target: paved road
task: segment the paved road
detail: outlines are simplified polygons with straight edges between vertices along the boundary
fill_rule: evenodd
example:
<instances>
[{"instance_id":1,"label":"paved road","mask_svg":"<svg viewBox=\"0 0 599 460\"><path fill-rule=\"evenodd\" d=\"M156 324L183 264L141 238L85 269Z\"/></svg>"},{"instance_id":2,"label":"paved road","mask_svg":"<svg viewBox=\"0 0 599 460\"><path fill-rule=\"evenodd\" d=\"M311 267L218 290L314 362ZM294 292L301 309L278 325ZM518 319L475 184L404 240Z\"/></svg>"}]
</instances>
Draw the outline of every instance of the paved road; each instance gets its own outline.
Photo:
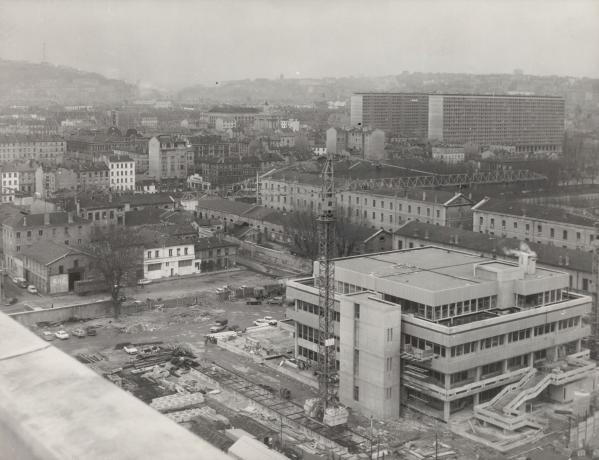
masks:
<instances>
[{"instance_id":1,"label":"paved road","mask_svg":"<svg viewBox=\"0 0 599 460\"><path fill-rule=\"evenodd\" d=\"M160 298L165 299L182 297L211 291L226 284L233 286L247 285L259 286L276 282L276 278L264 275L244 269L234 271L215 273L183 278L176 278L157 281L142 287L131 287L123 289L122 293L128 297L143 300L147 298ZM79 296L72 293L63 295L51 296L34 295L15 285L6 277L5 287L6 291L5 298L16 297L19 302L10 306L0 306L0 311L8 314L23 311L89 303L98 301L109 300L110 296L105 293Z\"/></svg>"}]
</instances>

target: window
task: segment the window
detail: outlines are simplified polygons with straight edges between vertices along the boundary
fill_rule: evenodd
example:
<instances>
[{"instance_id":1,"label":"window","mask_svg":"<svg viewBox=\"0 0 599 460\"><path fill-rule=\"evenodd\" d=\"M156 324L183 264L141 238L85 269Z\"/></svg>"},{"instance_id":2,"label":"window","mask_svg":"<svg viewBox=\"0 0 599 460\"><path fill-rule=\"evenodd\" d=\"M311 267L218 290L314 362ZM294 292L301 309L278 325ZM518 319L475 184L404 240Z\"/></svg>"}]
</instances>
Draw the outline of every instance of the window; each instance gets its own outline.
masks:
<instances>
[{"instance_id":1,"label":"window","mask_svg":"<svg viewBox=\"0 0 599 460\"><path fill-rule=\"evenodd\" d=\"M31 231L27 231L27 238L30 239L31 239L32 234Z\"/></svg>"},{"instance_id":2,"label":"window","mask_svg":"<svg viewBox=\"0 0 599 460\"><path fill-rule=\"evenodd\" d=\"M155 250L155 257L158 258L159 256L159 251L157 250Z\"/></svg>"},{"instance_id":3,"label":"window","mask_svg":"<svg viewBox=\"0 0 599 460\"><path fill-rule=\"evenodd\" d=\"M353 393L353 397L354 401L359 401L359 386L354 386Z\"/></svg>"},{"instance_id":4,"label":"window","mask_svg":"<svg viewBox=\"0 0 599 460\"><path fill-rule=\"evenodd\" d=\"M518 225L516 221L514 221L513 225L514 229L517 229L518 227Z\"/></svg>"},{"instance_id":5,"label":"window","mask_svg":"<svg viewBox=\"0 0 599 460\"><path fill-rule=\"evenodd\" d=\"M21 232L16 232L16 239L20 239L21 234L19 233Z\"/></svg>"},{"instance_id":6,"label":"window","mask_svg":"<svg viewBox=\"0 0 599 460\"><path fill-rule=\"evenodd\" d=\"M581 239L581 234L582 233L578 232L577 231L576 236L577 241L580 241Z\"/></svg>"},{"instance_id":7,"label":"window","mask_svg":"<svg viewBox=\"0 0 599 460\"><path fill-rule=\"evenodd\" d=\"M170 258L173 254L173 250L171 249L169 249L169 256Z\"/></svg>"},{"instance_id":8,"label":"window","mask_svg":"<svg viewBox=\"0 0 599 460\"><path fill-rule=\"evenodd\" d=\"M392 357L387 357L386 360L386 371L388 372L392 371Z\"/></svg>"},{"instance_id":9,"label":"window","mask_svg":"<svg viewBox=\"0 0 599 460\"><path fill-rule=\"evenodd\" d=\"M385 398L389 400L390 399L392 398L392 387L388 387L386 388L385 389Z\"/></svg>"},{"instance_id":10,"label":"window","mask_svg":"<svg viewBox=\"0 0 599 460\"><path fill-rule=\"evenodd\" d=\"M537 225L537 232L540 233L542 232L542 225L538 224L540 225Z\"/></svg>"},{"instance_id":11,"label":"window","mask_svg":"<svg viewBox=\"0 0 599 460\"><path fill-rule=\"evenodd\" d=\"M186 246L184 249L184 255L188 255L188 249Z\"/></svg>"},{"instance_id":12,"label":"window","mask_svg":"<svg viewBox=\"0 0 599 460\"><path fill-rule=\"evenodd\" d=\"M490 228L492 228L493 230L494 226L494 218L491 218L490 221Z\"/></svg>"},{"instance_id":13,"label":"window","mask_svg":"<svg viewBox=\"0 0 599 460\"><path fill-rule=\"evenodd\" d=\"M151 251L147 251L147 258L150 259L151 257Z\"/></svg>"},{"instance_id":14,"label":"window","mask_svg":"<svg viewBox=\"0 0 599 460\"><path fill-rule=\"evenodd\" d=\"M440 218L440 210L436 210L436 217L439 218Z\"/></svg>"},{"instance_id":15,"label":"window","mask_svg":"<svg viewBox=\"0 0 599 460\"><path fill-rule=\"evenodd\" d=\"M376 200L373 199L373 203L372 206L375 207L376 207Z\"/></svg>"},{"instance_id":16,"label":"window","mask_svg":"<svg viewBox=\"0 0 599 460\"><path fill-rule=\"evenodd\" d=\"M393 341L393 328L387 328L386 331L386 338L387 342L389 342Z\"/></svg>"},{"instance_id":17,"label":"window","mask_svg":"<svg viewBox=\"0 0 599 460\"><path fill-rule=\"evenodd\" d=\"M505 229L506 227L506 221L504 220L502 220L501 225L502 225L502 229Z\"/></svg>"},{"instance_id":18,"label":"window","mask_svg":"<svg viewBox=\"0 0 599 460\"><path fill-rule=\"evenodd\" d=\"M555 234L554 228L550 228L550 237L553 238L554 238Z\"/></svg>"},{"instance_id":19,"label":"window","mask_svg":"<svg viewBox=\"0 0 599 460\"><path fill-rule=\"evenodd\" d=\"M76 258L73 262L74 269L75 268L79 267L78 266L78 261Z\"/></svg>"},{"instance_id":20,"label":"window","mask_svg":"<svg viewBox=\"0 0 599 460\"><path fill-rule=\"evenodd\" d=\"M149 264L148 267L148 271L157 271L161 269L161 263L157 263L155 264Z\"/></svg>"},{"instance_id":21,"label":"window","mask_svg":"<svg viewBox=\"0 0 599 460\"><path fill-rule=\"evenodd\" d=\"M360 319L360 304L354 303L354 318L356 319Z\"/></svg>"},{"instance_id":22,"label":"window","mask_svg":"<svg viewBox=\"0 0 599 460\"><path fill-rule=\"evenodd\" d=\"M64 267L63 265L59 265L58 269L59 273L60 274L64 274Z\"/></svg>"},{"instance_id":23,"label":"window","mask_svg":"<svg viewBox=\"0 0 599 460\"><path fill-rule=\"evenodd\" d=\"M566 240L568 239L568 234L567 230L563 230L563 239Z\"/></svg>"},{"instance_id":24,"label":"window","mask_svg":"<svg viewBox=\"0 0 599 460\"><path fill-rule=\"evenodd\" d=\"M176 252L177 250L177 256L180 256L181 248L177 248Z\"/></svg>"}]
</instances>

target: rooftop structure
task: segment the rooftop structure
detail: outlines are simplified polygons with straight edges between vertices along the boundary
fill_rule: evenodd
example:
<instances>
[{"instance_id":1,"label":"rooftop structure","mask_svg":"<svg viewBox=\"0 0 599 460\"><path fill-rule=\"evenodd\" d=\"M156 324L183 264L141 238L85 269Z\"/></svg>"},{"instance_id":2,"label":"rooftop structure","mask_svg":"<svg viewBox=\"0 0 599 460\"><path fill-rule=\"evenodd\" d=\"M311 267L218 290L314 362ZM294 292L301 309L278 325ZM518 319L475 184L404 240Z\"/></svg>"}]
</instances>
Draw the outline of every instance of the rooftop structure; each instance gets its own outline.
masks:
<instances>
[{"instance_id":1,"label":"rooftop structure","mask_svg":"<svg viewBox=\"0 0 599 460\"><path fill-rule=\"evenodd\" d=\"M205 458L224 460L230 457L100 376L95 372L34 335L12 319L0 313L0 332L3 338L3 346L0 355L0 393L3 397L0 407L0 416L3 422L0 428L0 441L3 453L14 459L43 460L55 460L67 458L83 458L91 460L102 460L115 456L115 446L118 446L118 458L124 460L136 460L140 458L156 458L178 460Z\"/></svg>"}]
</instances>

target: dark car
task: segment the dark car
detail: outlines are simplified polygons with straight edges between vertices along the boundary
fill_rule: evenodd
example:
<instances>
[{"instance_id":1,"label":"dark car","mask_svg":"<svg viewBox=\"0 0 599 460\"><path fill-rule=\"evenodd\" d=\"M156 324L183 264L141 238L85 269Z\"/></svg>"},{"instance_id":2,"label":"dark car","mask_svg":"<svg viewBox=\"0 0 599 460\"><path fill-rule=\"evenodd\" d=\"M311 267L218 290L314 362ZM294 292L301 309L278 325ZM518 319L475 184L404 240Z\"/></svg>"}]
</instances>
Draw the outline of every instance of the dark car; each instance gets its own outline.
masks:
<instances>
[{"instance_id":1,"label":"dark car","mask_svg":"<svg viewBox=\"0 0 599 460\"><path fill-rule=\"evenodd\" d=\"M92 326L88 326L86 329L86 332L88 336L96 336L97 334L96 328Z\"/></svg>"},{"instance_id":2,"label":"dark car","mask_svg":"<svg viewBox=\"0 0 599 460\"><path fill-rule=\"evenodd\" d=\"M252 298L246 301L247 306L248 305L261 305L262 303L262 301L258 299L254 298Z\"/></svg>"},{"instance_id":3,"label":"dark car","mask_svg":"<svg viewBox=\"0 0 599 460\"><path fill-rule=\"evenodd\" d=\"M4 305L8 306L13 305L18 302L18 299L15 297L9 297L11 298L7 298L4 302Z\"/></svg>"}]
</instances>

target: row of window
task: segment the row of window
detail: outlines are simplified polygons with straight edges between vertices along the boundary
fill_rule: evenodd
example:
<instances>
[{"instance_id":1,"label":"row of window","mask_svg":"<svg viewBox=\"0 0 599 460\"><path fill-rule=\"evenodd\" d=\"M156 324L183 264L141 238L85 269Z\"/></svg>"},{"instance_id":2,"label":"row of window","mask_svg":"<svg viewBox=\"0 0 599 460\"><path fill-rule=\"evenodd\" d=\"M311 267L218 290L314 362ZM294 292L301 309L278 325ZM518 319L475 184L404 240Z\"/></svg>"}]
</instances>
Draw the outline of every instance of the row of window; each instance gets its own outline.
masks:
<instances>
[{"instance_id":1,"label":"row of window","mask_svg":"<svg viewBox=\"0 0 599 460\"><path fill-rule=\"evenodd\" d=\"M26 233L26 238L31 240L32 236L32 232L33 231L29 230ZM69 227L64 227L64 235L69 236ZM44 234L44 230L39 228L38 232L38 236L43 236ZM20 239L21 237L21 232L19 231L15 233L16 239ZM52 237L56 236L56 234L57 228L52 228ZM78 227L78 232L80 235L82 231L82 227L80 224Z\"/></svg>"},{"instance_id":2,"label":"row of window","mask_svg":"<svg viewBox=\"0 0 599 460\"><path fill-rule=\"evenodd\" d=\"M152 257L152 251L148 249L147 254L147 259L153 258ZM183 247L183 255L188 255L189 248L185 247L184 249ZM181 248L176 248L176 256L180 256L181 254ZM160 257L159 254L159 250L155 250L154 253L154 257L156 258ZM171 257L173 256L173 249L168 249L168 256ZM220 250L218 250L217 254L220 255ZM228 250L226 250L225 253L228 254Z\"/></svg>"},{"instance_id":3,"label":"row of window","mask_svg":"<svg viewBox=\"0 0 599 460\"><path fill-rule=\"evenodd\" d=\"M562 230L562 235L561 233L562 240L567 241L569 238L569 230ZM578 243L582 241L582 233L578 230L575 234L575 239ZM490 218L489 223L489 229L495 229L495 218ZM537 233L543 233L543 224L537 224ZM479 226L484 228L484 217L480 215L479 220ZM550 234L550 238L555 238L555 231L554 227L549 229ZM501 220L501 229L506 231L506 220ZM530 224L525 222L525 232L530 232ZM513 229L516 230L518 229L518 222L513 220ZM590 234L589 236L589 240L591 243L594 239L594 235Z\"/></svg>"},{"instance_id":4,"label":"row of window","mask_svg":"<svg viewBox=\"0 0 599 460\"><path fill-rule=\"evenodd\" d=\"M320 315L322 309L317 305L312 304L308 302L305 302L301 300L297 300L297 311L304 311L313 314ZM333 320L339 322L340 320L340 314L338 311L334 311L333 316Z\"/></svg>"}]
</instances>

